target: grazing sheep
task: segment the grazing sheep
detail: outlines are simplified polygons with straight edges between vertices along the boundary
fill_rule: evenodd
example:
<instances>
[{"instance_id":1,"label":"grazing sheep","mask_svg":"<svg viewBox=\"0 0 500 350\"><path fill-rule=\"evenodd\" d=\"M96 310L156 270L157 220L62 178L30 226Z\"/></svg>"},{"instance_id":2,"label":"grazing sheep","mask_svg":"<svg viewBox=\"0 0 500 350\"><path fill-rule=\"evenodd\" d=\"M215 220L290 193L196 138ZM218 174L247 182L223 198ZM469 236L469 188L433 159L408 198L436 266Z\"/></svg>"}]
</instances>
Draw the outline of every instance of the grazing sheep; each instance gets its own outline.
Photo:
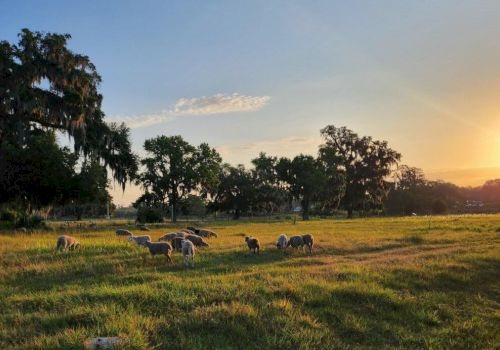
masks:
<instances>
[{"instance_id":1,"label":"grazing sheep","mask_svg":"<svg viewBox=\"0 0 500 350\"><path fill-rule=\"evenodd\" d=\"M304 241L302 236L300 235L296 235L298 236L292 236L289 240L287 244L287 247L290 246L294 248L302 247L303 250L304 248Z\"/></svg>"},{"instance_id":2,"label":"grazing sheep","mask_svg":"<svg viewBox=\"0 0 500 350\"><path fill-rule=\"evenodd\" d=\"M172 246L167 242L156 242L146 241L144 245L148 248L152 256L153 255L162 254L166 256L171 264L172 262L171 256L172 250Z\"/></svg>"},{"instance_id":3,"label":"grazing sheep","mask_svg":"<svg viewBox=\"0 0 500 350\"><path fill-rule=\"evenodd\" d=\"M189 265L189 259L191 259L191 262L193 268L194 266L195 251L195 247L194 245L191 241L187 240L182 240L182 252L184 263L186 267Z\"/></svg>"},{"instance_id":4,"label":"grazing sheep","mask_svg":"<svg viewBox=\"0 0 500 350\"><path fill-rule=\"evenodd\" d=\"M182 241L186 239L182 237L175 237L171 242L172 246L174 250L179 251L182 249Z\"/></svg>"},{"instance_id":5,"label":"grazing sheep","mask_svg":"<svg viewBox=\"0 0 500 350\"><path fill-rule=\"evenodd\" d=\"M208 243L205 242L202 237L195 235L186 235L185 239L189 240L190 241L196 246L203 246L207 247L209 246Z\"/></svg>"},{"instance_id":6,"label":"grazing sheep","mask_svg":"<svg viewBox=\"0 0 500 350\"><path fill-rule=\"evenodd\" d=\"M179 232L176 234L176 238L177 237L185 238L189 233L187 233L183 231Z\"/></svg>"},{"instance_id":7,"label":"grazing sheep","mask_svg":"<svg viewBox=\"0 0 500 350\"><path fill-rule=\"evenodd\" d=\"M254 255L255 253L260 254L260 243L258 239L253 237L247 237L249 236L245 237L245 241L247 244L250 251L253 251Z\"/></svg>"},{"instance_id":8,"label":"grazing sheep","mask_svg":"<svg viewBox=\"0 0 500 350\"><path fill-rule=\"evenodd\" d=\"M146 246L146 242L151 241L151 237L149 235L139 236L135 236L131 235L133 236L129 236L128 241L135 241L137 244L138 245Z\"/></svg>"},{"instance_id":9,"label":"grazing sheep","mask_svg":"<svg viewBox=\"0 0 500 350\"><path fill-rule=\"evenodd\" d=\"M131 236L132 234L131 232L125 229L120 229L116 230L116 235L119 236Z\"/></svg>"},{"instance_id":10,"label":"grazing sheep","mask_svg":"<svg viewBox=\"0 0 500 350\"><path fill-rule=\"evenodd\" d=\"M201 229L197 229L193 227L188 227L187 230L189 230L193 232L193 233L202 237L209 238L214 237L218 237L218 235L214 232L209 230ZM184 231L186 231L185 229Z\"/></svg>"},{"instance_id":11,"label":"grazing sheep","mask_svg":"<svg viewBox=\"0 0 500 350\"><path fill-rule=\"evenodd\" d=\"M278 238L276 245L278 249L282 249L284 250L287 246L287 244L288 240L286 235L285 234L281 234Z\"/></svg>"},{"instance_id":12,"label":"grazing sheep","mask_svg":"<svg viewBox=\"0 0 500 350\"><path fill-rule=\"evenodd\" d=\"M178 233L168 233L164 235L159 238L159 241L170 241L177 237Z\"/></svg>"},{"instance_id":13,"label":"grazing sheep","mask_svg":"<svg viewBox=\"0 0 500 350\"><path fill-rule=\"evenodd\" d=\"M61 250L63 250L67 249L72 250L76 249L80 247L80 243L73 237L65 235L62 235L58 237L56 245L56 249Z\"/></svg>"},{"instance_id":14,"label":"grazing sheep","mask_svg":"<svg viewBox=\"0 0 500 350\"><path fill-rule=\"evenodd\" d=\"M187 229L181 229L180 231L185 233L186 234L197 234L195 230Z\"/></svg>"},{"instance_id":15,"label":"grazing sheep","mask_svg":"<svg viewBox=\"0 0 500 350\"><path fill-rule=\"evenodd\" d=\"M141 231L151 231L147 226L143 225L140 225L138 226Z\"/></svg>"},{"instance_id":16,"label":"grazing sheep","mask_svg":"<svg viewBox=\"0 0 500 350\"><path fill-rule=\"evenodd\" d=\"M215 232L208 230L200 229L197 234L200 236L208 238L215 237L217 237L217 234Z\"/></svg>"},{"instance_id":17,"label":"grazing sheep","mask_svg":"<svg viewBox=\"0 0 500 350\"><path fill-rule=\"evenodd\" d=\"M303 234L302 237L304 245L308 247L311 254L312 254L312 250L314 243L314 237L310 234Z\"/></svg>"}]
</instances>

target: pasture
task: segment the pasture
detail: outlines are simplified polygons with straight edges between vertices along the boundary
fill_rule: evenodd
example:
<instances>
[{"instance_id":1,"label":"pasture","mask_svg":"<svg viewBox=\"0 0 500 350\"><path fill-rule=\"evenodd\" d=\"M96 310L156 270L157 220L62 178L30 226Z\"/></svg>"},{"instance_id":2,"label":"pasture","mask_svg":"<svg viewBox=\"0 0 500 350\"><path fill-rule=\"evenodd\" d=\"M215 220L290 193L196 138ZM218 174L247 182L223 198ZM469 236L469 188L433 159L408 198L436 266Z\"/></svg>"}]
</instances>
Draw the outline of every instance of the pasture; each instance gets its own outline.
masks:
<instances>
[{"instance_id":1,"label":"pasture","mask_svg":"<svg viewBox=\"0 0 500 350\"><path fill-rule=\"evenodd\" d=\"M97 336L122 336L123 342L120 348L131 349L360 349L368 348L495 349L500 343L500 215L437 217L383 218L344 220L314 220L309 222L237 223L212 223L206 227L218 233L220 237L207 240L211 247L198 249L195 268L183 268L180 253L173 254L174 265L168 265L165 256L150 256L149 251L114 235L117 227L100 224L98 230L84 230L23 233L4 231L0 234L0 349L81 349L86 338ZM275 239L281 234L312 233L316 239L313 255L289 250L285 254L275 249ZM54 252L57 235L67 233L79 239L82 245L80 251ZM242 233L258 237L262 245L261 255L249 254ZM153 240L186 224L149 231Z\"/></svg>"}]
</instances>

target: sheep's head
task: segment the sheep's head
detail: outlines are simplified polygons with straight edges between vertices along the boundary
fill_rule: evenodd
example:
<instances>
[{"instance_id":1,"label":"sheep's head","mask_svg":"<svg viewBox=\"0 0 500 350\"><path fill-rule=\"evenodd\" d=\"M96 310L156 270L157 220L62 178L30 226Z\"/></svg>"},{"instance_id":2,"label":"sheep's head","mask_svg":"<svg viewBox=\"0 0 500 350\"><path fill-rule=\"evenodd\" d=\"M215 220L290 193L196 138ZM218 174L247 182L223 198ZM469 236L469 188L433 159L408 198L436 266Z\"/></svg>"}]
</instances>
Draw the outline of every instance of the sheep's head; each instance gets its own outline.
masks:
<instances>
[{"instance_id":1,"label":"sheep's head","mask_svg":"<svg viewBox=\"0 0 500 350\"><path fill-rule=\"evenodd\" d=\"M250 238L251 237L246 236L245 238L245 242L248 242Z\"/></svg>"},{"instance_id":2,"label":"sheep's head","mask_svg":"<svg viewBox=\"0 0 500 350\"><path fill-rule=\"evenodd\" d=\"M134 239L134 237L133 236L129 236L128 239L128 241L133 241Z\"/></svg>"}]
</instances>

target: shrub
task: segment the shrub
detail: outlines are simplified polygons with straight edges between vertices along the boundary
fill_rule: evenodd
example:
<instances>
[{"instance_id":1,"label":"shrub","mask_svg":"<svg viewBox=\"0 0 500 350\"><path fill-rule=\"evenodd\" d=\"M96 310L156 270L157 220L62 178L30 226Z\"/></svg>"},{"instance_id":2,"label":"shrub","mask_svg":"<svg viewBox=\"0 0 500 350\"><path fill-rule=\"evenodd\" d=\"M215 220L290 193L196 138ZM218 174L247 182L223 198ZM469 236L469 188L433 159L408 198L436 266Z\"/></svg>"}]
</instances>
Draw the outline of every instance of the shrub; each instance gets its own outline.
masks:
<instances>
[{"instance_id":1,"label":"shrub","mask_svg":"<svg viewBox=\"0 0 500 350\"><path fill-rule=\"evenodd\" d=\"M138 209L137 214L137 221L141 223L154 223L163 222L163 212L161 208L153 207L142 207Z\"/></svg>"},{"instance_id":2,"label":"shrub","mask_svg":"<svg viewBox=\"0 0 500 350\"><path fill-rule=\"evenodd\" d=\"M20 213L17 211L13 209L5 208L7 209L3 209L0 215L0 220L4 221L8 221L14 223L16 223L19 217L20 217Z\"/></svg>"},{"instance_id":3,"label":"shrub","mask_svg":"<svg viewBox=\"0 0 500 350\"><path fill-rule=\"evenodd\" d=\"M432 213L435 214L445 214L447 211L447 207L446 203L442 200L441 199L437 199L433 201L432 206Z\"/></svg>"},{"instance_id":4,"label":"shrub","mask_svg":"<svg viewBox=\"0 0 500 350\"><path fill-rule=\"evenodd\" d=\"M22 216L17 223L17 226L29 228L45 228L46 226L44 220L41 216L37 215L31 215L27 216Z\"/></svg>"}]
</instances>

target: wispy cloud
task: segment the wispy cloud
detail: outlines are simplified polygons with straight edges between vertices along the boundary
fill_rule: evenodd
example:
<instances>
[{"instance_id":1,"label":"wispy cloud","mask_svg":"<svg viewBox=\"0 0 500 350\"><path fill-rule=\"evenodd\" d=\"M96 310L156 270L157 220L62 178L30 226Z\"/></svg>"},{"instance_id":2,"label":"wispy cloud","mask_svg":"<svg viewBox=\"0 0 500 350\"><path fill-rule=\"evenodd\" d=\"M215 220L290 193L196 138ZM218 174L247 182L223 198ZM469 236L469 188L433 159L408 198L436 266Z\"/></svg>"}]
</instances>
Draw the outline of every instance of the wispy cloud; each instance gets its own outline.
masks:
<instances>
[{"instance_id":1,"label":"wispy cloud","mask_svg":"<svg viewBox=\"0 0 500 350\"><path fill-rule=\"evenodd\" d=\"M125 122L129 127L134 128L143 127L171 121L181 116L196 115L207 115L227 113L258 111L268 104L270 100L270 96L249 96L238 94L224 94L220 93L212 96L207 96L192 98L182 98L178 100L170 107L158 113L153 114L129 116L116 116L109 119L113 121Z\"/></svg>"}]
</instances>

